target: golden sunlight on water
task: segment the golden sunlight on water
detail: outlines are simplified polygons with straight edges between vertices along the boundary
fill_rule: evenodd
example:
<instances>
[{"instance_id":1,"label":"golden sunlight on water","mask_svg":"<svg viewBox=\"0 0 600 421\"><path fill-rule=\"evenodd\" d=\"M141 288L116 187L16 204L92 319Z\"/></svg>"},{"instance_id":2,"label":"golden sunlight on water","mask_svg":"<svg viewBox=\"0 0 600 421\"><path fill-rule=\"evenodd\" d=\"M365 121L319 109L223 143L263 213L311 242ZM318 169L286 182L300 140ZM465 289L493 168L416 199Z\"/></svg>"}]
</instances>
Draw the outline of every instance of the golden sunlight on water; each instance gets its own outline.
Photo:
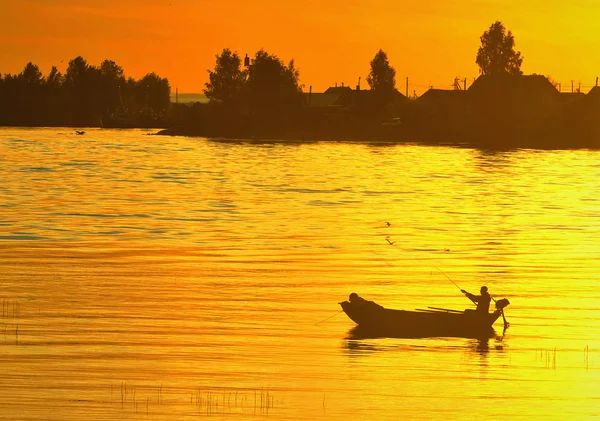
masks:
<instances>
[{"instance_id":1,"label":"golden sunlight on water","mask_svg":"<svg viewBox=\"0 0 600 421\"><path fill-rule=\"evenodd\" d=\"M152 419L171 420L210 415L212 419L357 420L525 419L589 419L600 413L600 381L599 202L600 153L593 151L485 151L444 147L336 143L258 144L147 136L145 131L86 130L86 136L74 136L71 129L0 130L0 302L0 420ZM409 309L431 306L462 309L471 305L443 273L472 293L485 283L494 295L511 299L505 314L512 325L503 333L501 321L496 323L496 336L487 340L460 338L363 338L352 334L353 324L337 306L354 291L387 307Z\"/></svg>"}]
</instances>

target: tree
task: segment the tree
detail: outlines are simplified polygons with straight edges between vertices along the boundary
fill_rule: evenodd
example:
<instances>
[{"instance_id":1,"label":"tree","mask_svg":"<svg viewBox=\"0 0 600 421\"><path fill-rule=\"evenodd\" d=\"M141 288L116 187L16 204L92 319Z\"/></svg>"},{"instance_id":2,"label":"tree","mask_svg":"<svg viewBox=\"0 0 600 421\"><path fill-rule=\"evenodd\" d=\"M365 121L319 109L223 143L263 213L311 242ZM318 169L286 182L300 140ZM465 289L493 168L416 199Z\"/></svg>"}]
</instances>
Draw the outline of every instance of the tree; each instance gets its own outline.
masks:
<instances>
[{"instance_id":1,"label":"tree","mask_svg":"<svg viewBox=\"0 0 600 421\"><path fill-rule=\"evenodd\" d=\"M66 124L66 112L68 101L63 87L64 83L64 76L58 70L56 66L53 65L46 79L44 88L43 111L39 116L45 119L44 124L48 125L61 124Z\"/></svg>"},{"instance_id":2,"label":"tree","mask_svg":"<svg viewBox=\"0 0 600 421\"><path fill-rule=\"evenodd\" d=\"M37 65L29 62L21 73L17 77L17 82L19 93L15 99L13 105L18 111L18 119L20 124L31 125L35 124L41 113L42 103L42 95L43 93L42 86L45 81Z\"/></svg>"},{"instance_id":3,"label":"tree","mask_svg":"<svg viewBox=\"0 0 600 421\"><path fill-rule=\"evenodd\" d=\"M38 66L30 62L28 62L23 71L19 76L20 79L27 84L32 85L41 85L43 81L43 77L40 71Z\"/></svg>"},{"instance_id":4,"label":"tree","mask_svg":"<svg viewBox=\"0 0 600 421\"><path fill-rule=\"evenodd\" d=\"M211 102L228 106L234 104L239 100L242 89L246 80L246 76L247 72L241 69L241 60L237 53L232 52L229 48L225 48L220 55L216 55L216 62L214 71L208 70L209 76L209 82L205 84L206 88L204 92Z\"/></svg>"},{"instance_id":5,"label":"tree","mask_svg":"<svg viewBox=\"0 0 600 421\"><path fill-rule=\"evenodd\" d=\"M270 112L289 111L293 108L298 108L301 104L302 99L301 88L299 84L299 71L296 69L294 60L291 60L287 66L275 55L271 55L262 49L257 52L253 61L249 67L246 88L247 98L255 109Z\"/></svg>"},{"instance_id":6,"label":"tree","mask_svg":"<svg viewBox=\"0 0 600 421\"><path fill-rule=\"evenodd\" d=\"M371 68L370 72L366 80L372 90L383 93L392 93L395 89L395 79L396 71L389 63L387 55L381 48L376 54L370 64Z\"/></svg>"},{"instance_id":7,"label":"tree","mask_svg":"<svg viewBox=\"0 0 600 421\"><path fill-rule=\"evenodd\" d=\"M166 113L170 105L170 97L171 89L167 78L162 78L153 72L147 74L137 82L136 96L139 104L143 104L142 108L147 116L149 114L153 117L163 117Z\"/></svg>"},{"instance_id":8,"label":"tree","mask_svg":"<svg viewBox=\"0 0 600 421\"><path fill-rule=\"evenodd\" d=\"M48 76L46 80L46 84L49 86L59 88L63 84L63 80L64 78L60 72L58 70L56 66L52 66L52 67Z\"/></svg>"},{"instance_id":9,"label":"tree","mask_svg":"<svg viewBox=\"0 0 600 421\"><path fill-rule=\"evenodd\" d=\"M94 66L88 65L86 60L83 57L79 56L69 61L65 76L65 85L66 93L69 99L72 118L72 124L81 125L88 125L97 124L103 107L101 103L102 91L101 77L100 70Z\"/></svg>"},{"instance_id":10,"label":"tree","mask_svg":"<svg viewBox=\"0 0 600 421\"><path fill-rule=\"evenodd\" d=\"M101 100L102 104L102 111L106 113L105 117L109 117L113 115L119 107L122 107L122 102L121 89L125 82L125 78L123 68L111 60L106 59L100 64L99 71L101 76L102 94Z\"/></svg>"},{"instance_id":11,"label":"tree","mask_svg":"<svg viewBox=\"0 0 600 421\"><path fill-rule=\"evenodd\" d=\"M516 75L521 75L522 71L520 69L523 59L520 52L514 49L515 45L514 38L510 30L507 34L504 25L499 21L495 21L490 27L480 38L481 42L476 58L476 62L480 69L481 75L509 74Z\"/></svg>"}]
</instances>

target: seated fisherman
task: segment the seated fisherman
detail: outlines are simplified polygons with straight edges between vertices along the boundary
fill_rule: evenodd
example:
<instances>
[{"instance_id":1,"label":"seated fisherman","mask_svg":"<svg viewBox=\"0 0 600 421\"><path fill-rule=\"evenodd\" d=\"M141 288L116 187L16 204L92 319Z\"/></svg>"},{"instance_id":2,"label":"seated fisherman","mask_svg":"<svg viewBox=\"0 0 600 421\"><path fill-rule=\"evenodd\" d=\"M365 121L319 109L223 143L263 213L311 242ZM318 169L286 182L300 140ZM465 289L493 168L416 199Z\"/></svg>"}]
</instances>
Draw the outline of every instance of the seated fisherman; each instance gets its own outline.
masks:
<instances>
[{"instance_id":1,"label":"seated fisherman","mask_svg":"<svg viewBox=\"0 0 600 421\"><path fill-rule=\"evenodd\" d=\"M477 303L477 307L476 311L486 314L489 313L489 308L491 297L486 286L482 286L480 290L481 295L477 296L470 293L464 290L460 291L466 295L466 296L474 302Z\"/></svg>"},{"instance_id":2,"label":"seated fisherman","mask_svg":"<svg viewBox=\"0 0 600 421\"><path fill-rule=\"evenodd\" d=\"M372 301L366 300L358 295L358 294L354 292L350 294L349 299L348 301L353 305L360 307L365 306L371 306L377 308L383 308L383 307L376 303Z\"/></svg>"}]
</instances>

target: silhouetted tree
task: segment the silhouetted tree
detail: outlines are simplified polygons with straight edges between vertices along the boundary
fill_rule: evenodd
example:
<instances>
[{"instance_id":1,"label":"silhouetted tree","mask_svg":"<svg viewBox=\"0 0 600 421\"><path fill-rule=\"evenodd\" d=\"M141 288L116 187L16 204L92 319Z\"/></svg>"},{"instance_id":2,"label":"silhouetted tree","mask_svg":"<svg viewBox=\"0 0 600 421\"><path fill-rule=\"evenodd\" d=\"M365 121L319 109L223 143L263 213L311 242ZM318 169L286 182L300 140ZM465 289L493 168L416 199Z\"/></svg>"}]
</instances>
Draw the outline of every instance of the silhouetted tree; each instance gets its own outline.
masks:
<instances>
[{"instance_id":1,"label":"silhouetted tree","mask_svg":"<svg viewBox=\"0 0 600 421\"><path fill-rule=\"evenodd\" d=\"M52 66L51 70L46 78L44 89L43 101L44 105L43 120L43 125L61 125L67 123L68 105L68 99L64 87L64 76L58 70L56 66Z\"/></svg>"},{"instance_id":2,"label":"silhouetted tree","mask_svg":"<svg viewBox=\"0 0 600 421\"><path fill-rule=\"evenodd\" d=\"M118 108L122 107L121 90L125 82L125 78L123 68L117 65L114 61L106 59L100 65L99 70L101 75L102 97L101 95L102 107L102 111L105 117L112 117ZM125 109L120 111L124 113Z\"/></svg>"},{"instance_id":3,"label":"silhouetted tree","mask_svg":"<svg viewBox=\"0 0 600 421\"><path fill-rule=\"evenodd\" d=\"M240 57L229 49L225 48L220 55L216 55L216 62L214 71L208 70L209 76L209 82L205 84L204 92L211 102L227 106L233 105L239 100L242 89L246 80L247 72L241 69L241 61Z\"/></svg>"},{"instance_id":4,"label":"silhouetted tree","mask_svg":"<svg viewBox=\"0 0 600 421\"><path fill-rule=\"evenodd\" d=\"M370 64L371 69L369 74L367 77L367 82L372 90L381 92L392 93L395 89L395 79L396 71L389 63L387 55L381 48L376 54Z\"/></svg>"},{"instance_id":5,"label":"silhouetted tree","mask_svg":"<svg viewBox=\"0 0 600 421\"><path fill-rule=\"evenodd\" d=\"M29 126L52 125L97 125L103 123L105 117L113 117L109 119L130 126L162 123L159 119L165 116L170 104L170 87L167 79L163 79L151 72L139 81L130 78L126 81L123 69L113 61L106 60L98 67L89 65L83 57L79 56L70 61L64 77L54 65L45 79L37 66L30 61L19 75L0 75L0 125L25 125ZM118 107L129 108L133 111L129 115L122 110L116 119L114 112Z\"/></svg>"},{"instance_id":6,"label":"silhouetted tree","mask_svg":"<svg viewBox=\"0 0 600 421\"><path fill-rule=\"evenodd\" d=\"M523 59L520 52L514 50L515 45L514 38L510 30L507 34L504 25L498 20L490 26L491 27L480 36L481 44L476 57L476 62L480 69L480 73L484 75L505 74L521 75L523 73L520 69Z\"/></svg>"},{"instance_id":7,"label":"silhouetted tree","mask_svg":"<svg viewBox=\"0 0 600 421\"><path fill-rule=\"evenodd\" d=\"M42 87L44 79L37 65L29 62L21 73L17 77L17 82L19 93L14 100L14 106L17 108L19 124L26 124L30 125L35 123L42 110Z\"/></svg>"},{"instance_id":8,"label":"silhouetted tree","mask_svg":"<svg viewBox=\"0 0 600 421\"><path fill-rule=\"evenodd\" d=\"M245 97L250 110L255 117L271 120L271 124L283 123L282 119L288 120L294 112L300 110L302 103L302 94L299 82L299 72L292 59L287 66L275 55L271 55L262 49L257 52L253 61L248 70L248 77L245 87Z\"/></svg>"},{"instance_id":9,"label":"silhouetted tree","mask_svg":"<svg viewBox=\"0 0 600 421\"><path fill-rule=\"evenodd\" d=\"M67 91L70 102L71 114L73 119L72 123L76 125L94 125L100 123L100 116L102 108L101 100L102 94L101 75L99 69L93 66L88 65L86 61L83 57L79 56L70 60L65 77L65 88Z\"/></svg>"},{"instance_id":10,"label":"silhouetted tree","mask_svg":"<svg viewBox=\"0 0 600 421\"><path fill-rule=\"evenodd\" d=\"M149 73L142 78L137 84L137 102L143 104L142 110L144 114L153 118L163 117L166 113L170 104L170 95L171 89L168 81L166 78L162 78L154 73Z\"/></svg>"},{"instance_id":11,"label":"silhouetted tree","mask_svg":"<svg viewBox=\"0 0 600 421\"><path fill-rule=\"evenodd\" d=\"M49 86L60 88L64 82L64 78L63 76L58 70L56 66L52 66L52 67L48 76L46 79L46 84Z\"/></svg>"},{"instance_id":12,"label":"silhouetted tree","mask_svg":"<svg viewBox=\"0 0 600 421\"><path fill-rule=\"evenodd\" d=\"M26 84L31 85L41 85L43 81L43 77L40 71L38 66L30 62L28 62L23 71L18 77Z\"/></svg>"}]
</instances>

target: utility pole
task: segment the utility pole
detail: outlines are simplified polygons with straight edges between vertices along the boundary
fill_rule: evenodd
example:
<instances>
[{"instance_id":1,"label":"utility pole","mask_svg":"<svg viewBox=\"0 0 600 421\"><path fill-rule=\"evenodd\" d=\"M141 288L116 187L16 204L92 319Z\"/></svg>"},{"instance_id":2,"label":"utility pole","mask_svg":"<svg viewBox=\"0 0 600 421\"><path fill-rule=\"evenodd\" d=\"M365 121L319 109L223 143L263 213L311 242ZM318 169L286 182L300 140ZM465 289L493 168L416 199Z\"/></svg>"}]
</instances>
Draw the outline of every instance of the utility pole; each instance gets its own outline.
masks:
<instances>
[{"instance_id":1,"label":"utility pole","mask_svg":"<svg viewBox=\"0 0 600 421\"><path fill-rule=\"evenodd\" d=\"M406 98L408 98L408 93L409 79L410 78L406 77Z\"/></svg>"},{"instance_id":2,"label":"utility pole","mask_svg":"<svg viewBox=\"0 0 600 421\"><path fill-rule=\"evenodd\" d=\"M595 85L597 88L598 84L598 79L600 78L596 77L596 85Z\"/></svg>"},{"instance_id":3,"label":"utility pole","mask_svg":"<svg viewBox=\"0 0 600 421\"><path fill-rule=\"evenodd\" d=\"M312 90L312 86L309 86L308 104L308 108L311 108L311 102Z\"/></svg>"},{"instance_id":4,"label":"utility pole","mask_svg":"<svg viewBox=\"0 0 600 421\"><path fill-rule=\"evenodd\" d=\"M466 92L467 88L467 78L465 78L464 81L464 89Z\"/></svg>"},{"instance_id":5,"label":"utility pole","mask_svg":"<svg viewBox=\"0 0 600 421\"><path fill-rule=\"evenodd\" d=\"M178 88L176 88L176 104L178 104Z\"/></svg>"},{"instance_id":6,"label":"utility pole","mask_svg":"<svg viewBox=\"0 0 600 421\"><path fill-rule=\"evenodd\" d=\"M574 82L572 79L571 83L572 87L571 93L575 92L574 91Z\"/></svg>"}]
</instances>

